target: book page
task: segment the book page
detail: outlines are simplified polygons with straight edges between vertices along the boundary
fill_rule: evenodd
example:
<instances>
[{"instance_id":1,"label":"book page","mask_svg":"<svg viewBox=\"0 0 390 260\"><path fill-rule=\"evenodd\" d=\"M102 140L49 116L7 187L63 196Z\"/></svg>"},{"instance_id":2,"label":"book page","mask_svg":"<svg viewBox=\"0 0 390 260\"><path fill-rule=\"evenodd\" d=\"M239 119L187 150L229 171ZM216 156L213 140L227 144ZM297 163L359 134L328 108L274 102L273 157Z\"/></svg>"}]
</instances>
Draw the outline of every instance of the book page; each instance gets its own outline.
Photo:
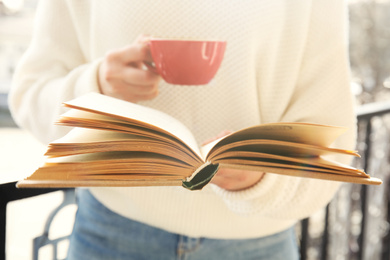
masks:
<instances>
[{"instance_id":1,"label":"book page","mask_svg":"<svg viewBox=\"0 0 390 260\"><path fill-rule=\"evenodd\" d=\"M71 155L88 153L109 152L124 152L128 151L139 152L146 152L154 154L159 154L172 157L185 163L191 165L198 165L199 161L194 158L192 154L187 154L188 150L174 142L165 141L163 138L159 139L157 135L151 136L152 137L125 133L115 131L81 128L76 127L63 137L51 143L50 144L45 155L50 157L67 156Z\"/></svg>"},{"instance_id":2,"label":"book page","mask_svg":"<svg viewBox=\"0 0 390 260\"><path fill-rule=\"evenodd\" d=\"M245 169L251 171L258 171L265 172L268 174L277 174L298 177L319 179L343 182L372 185L380 185L383 183L380 179L372 177L363 177L365 176L360 177L345 175L336 174L325 172L316 171L308 170L303 170L300 168L296 169L266 166L240 165L234 164L220 164L220 168L235 168L240 170Z\"/></svg>"},{"instance_id":3,"label":"book page","mask_svg":"<svg viewBox=\"0 0 390 260\"><path fill-rule=\"evenodd\" d=\"M160 176L164 175L169 176L180 176L181 179L191 176L196 168L192 166L184 164L172 157L155 154L135 152L103 152L99 153L82 154L60 157L48 158L45 163L30 176L29 179L61 179L65 180L71 178L76 179L80 177L88 179L88 176L99 175L101 179L110 179L114 175L121 175L121 179L132 179L139 175L146 176Z\"/></svg>"},{"instance_id":4,"label":"book page","mask_svg":"<svg viewBox=\"0 0 390 260\"><path fill-rule=\"evenodd\" d=\"M258 125L238 131L211 143L202 148L202 153L209 153L218 148L228 144L245 140L261 139L270 140L283 141L306 144L324 147L328 147L341 135L346 132L347 128L333 126L305 123L270 123L268 124Z\"/></svg>"},{"instance_id":5,"label":"book page","mask_svg":"<svg viewBox=\"0 0 390 260\"><path fill-rule=\"evenodd\" d=\"M214 158L213 162L218 163L224 163L231 164L236 163L247 165L245 164L250 164L254 165L258 164L262 165L262 162L273 162L284 168L290 165L295 164L299 166L310 165L317 167L325 168L330 169L334 169L345 173L349 173L366 176L367 178L367 174L362 170L357 169L349 165L343 164L333 160L327 158L321 157L295 157L272 154L258 152L246 151L233 151L224 153L216 158Z\"/></svg>"},{"instance_id":6,"label":"book page","mask_svg":"<svg viewBox=\"0 0 390 260\"><path fill-rule=\"evenodd\" d=\"M157 179L124 180L72 180L32 180L26 179L18 182L16 186L19 188L64 188L68 187L72 188L77 187L134 187L157 186L182 186L182 180L180 179L175 180Z\"/></svg>"},{"instance_id":7,"label":"book page","mask_svg":"<svg viewBox=\"0 0 390 260\"><path fill-rule=\"evenodd\" d=\"M207 158L212 161L213 161L216 156L220 156L229 151L233 152L236 151L245 151L258 152L279 155L297 157L317 157L322 155L337 154L342 154L354 156L359 157L359 155L354 151L326 147L318 146L307 144L290 142L273 140L254 139L252 140L244 140L231 143L227 144L224 146L218 147L217 145L213 147L212 151L209 153Z\"/></svg>"},{"instance_id":8,"label":"book page","mask_svg":"<svg viewBox=\"0 0 390 260\"><path fill-rule=\"evenodd\" d=\"M89 93L73 100L63 103L68 107L74 108L91 112L107 115L129 121L135 121L142 122L146 125L154 129L158 128L164 132L175 136L189 147L193 151L200 156L200 151L196 141L193 135L186 126L176 119L163 112L129 102L96 93Z\"/></svg>"}]
</instances>

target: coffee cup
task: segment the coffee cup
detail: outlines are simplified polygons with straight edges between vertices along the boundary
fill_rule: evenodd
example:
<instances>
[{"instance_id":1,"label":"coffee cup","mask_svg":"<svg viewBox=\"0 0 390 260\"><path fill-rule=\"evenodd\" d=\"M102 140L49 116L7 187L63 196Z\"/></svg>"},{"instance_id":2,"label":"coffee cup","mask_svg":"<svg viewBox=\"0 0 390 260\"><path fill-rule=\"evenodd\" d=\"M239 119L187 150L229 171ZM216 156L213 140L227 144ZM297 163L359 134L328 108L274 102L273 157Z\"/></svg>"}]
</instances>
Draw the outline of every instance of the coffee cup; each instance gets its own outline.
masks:
<instances>
[{"instance_id":1,"label":"coffee cup","mask_svg":"<svg viewBox=\"0 0 390 260\"><path fill-rule=\"evenodd\" d=\"M154 63L154 67L148 66L148 68L153 70L160 75L168 83L178 85L203 85L208 83L212 80L219 68L223 59L226 47L226 41L206 40L183 40L171 39L151 38L149 41L151 55Z\"/></svg>"}]
</instances>

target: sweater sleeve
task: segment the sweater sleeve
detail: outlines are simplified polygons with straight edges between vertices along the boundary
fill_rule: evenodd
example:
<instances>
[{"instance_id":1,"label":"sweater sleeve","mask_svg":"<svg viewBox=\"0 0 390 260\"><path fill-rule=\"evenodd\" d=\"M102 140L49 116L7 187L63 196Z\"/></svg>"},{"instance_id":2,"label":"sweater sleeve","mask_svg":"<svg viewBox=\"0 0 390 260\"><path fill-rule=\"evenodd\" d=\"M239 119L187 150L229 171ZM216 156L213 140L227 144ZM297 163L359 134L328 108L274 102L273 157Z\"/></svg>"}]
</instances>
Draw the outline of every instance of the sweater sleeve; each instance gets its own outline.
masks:
<instances>
[{"instance_id":1,"label":"sweater sleeve","mask_svg":"<svg viewBox=\"0 0 390 260\"><path fill-rule=\"evenodd\" d=\"M338 0L330 0L328 1L312 1L311 13L308 25L306 45L302 55L301 69L288 105L284 113L272 119L276 121L307 122L321 123L342 126L346 126L349 130L345 135L341 136L334 146L353 150L355 145L356 118L354 112L353 96L350 91L347 30L346 4ZM246 190L235 192L230 192L213 185L214 191L222 197L228 207L236 213L250 215L257 214L274 218L287 219L299 219L309 216L329 203L340 186L339 182L284 176L268 173L258 184ZM339 157L333 158L345 164L350 164L350 158Z\"/></svg>"},{"instance_id":2,"label":"sweater sleeve","mask_svg":"<svg viewBox=\"0 0 390 260\"><path fill-rule=\"evenodd\" d=\"M15 72L9 98L10 110L17 124L31 132L42 142L47 143L63 135L69 130L65 127L55 126L54 123L63 111L62 102L91 91L98 91L97 72L100 60L88 62L79 44L78 36L76 32L76 25L72 20L72 16L66 1L60 0L53 1L49 0L41 0L38 5L32 40L29 47L19 63Z\"/></svg>"}]
</instances>

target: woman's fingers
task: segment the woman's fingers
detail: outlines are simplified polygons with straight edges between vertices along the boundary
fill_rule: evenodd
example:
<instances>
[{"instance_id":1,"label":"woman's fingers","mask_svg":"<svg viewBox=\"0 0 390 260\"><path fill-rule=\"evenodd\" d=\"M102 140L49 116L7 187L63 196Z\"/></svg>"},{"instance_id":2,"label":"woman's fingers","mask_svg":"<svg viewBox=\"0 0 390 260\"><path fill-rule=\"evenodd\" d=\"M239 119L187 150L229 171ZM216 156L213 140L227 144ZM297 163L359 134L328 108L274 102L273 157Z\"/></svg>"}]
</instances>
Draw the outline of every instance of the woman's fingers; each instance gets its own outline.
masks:
<instances>
[{"instance_id":1,"label":"woman's fingers","mask_svg":"<svg viewBox=\"0 0 390 260\"><path fill-rule=\"evenodd\" d=\"M144 86L153 85L160 82L161 81L161 77L157 74L151 71L147 70L140 69L128 66L124 67L119 71L117 76L123 79L123 81L127 83L127 84L131 84Z\"/></svg>"},{"instance_id":2,"label":"woman's fingers","mask_svg":"<svg viewBox=\"0 0 390 260\"><path fill-rule=\"evenodd\" d=\"M261 172L242 170L235 169L221 168L213 178L211 182L216 185L224 189L232 191L236 191L246 189L251 187L257 183L261 180L265 173Z\"/></svg>"},{"instance_id":3,"label":"woman's fingers","mask_svg":"<svg viewBox=\"0 0 390 260\"><path fill-rule=\"evenodd\" d=\"M144 43L137 43L112 51L110 51L106 56L108 62L123 63L121 64L126 65L134 63L141 63L144 61L150 61L151 57L149 53L149 48L148 44Z\"/></svg>"},{"instance_id":4,"label":"woman's fingers","mask_svg":"<svg viewBox=\"0 0 390 260\"><path fill-rule=\"evenodd\" d=\"M150 100L154 98L158 95L159 89L158 83L147 85L141 85L129 84L125 82L121 79L117 79L112 81L109 90L105 94L118 98L131 102L138 102L144 100Z\"/></svg>"},{"instance_id":5,"label":"woman's fingers","mask_svg":"<svg viewBox=\"0 0 390 260\"><path fill-rule=\"evenodd\" d=\"M140 37L134 44L108 52L99 68L98 77L100 91L104 94L126 100L132 102L138 102L144 100L149 100L155 98L158 94L158 87L161 80L161 77L155 72L145 68L144 64L152 62L148 43L145 37Z\"/></svg>"}]
</instances>

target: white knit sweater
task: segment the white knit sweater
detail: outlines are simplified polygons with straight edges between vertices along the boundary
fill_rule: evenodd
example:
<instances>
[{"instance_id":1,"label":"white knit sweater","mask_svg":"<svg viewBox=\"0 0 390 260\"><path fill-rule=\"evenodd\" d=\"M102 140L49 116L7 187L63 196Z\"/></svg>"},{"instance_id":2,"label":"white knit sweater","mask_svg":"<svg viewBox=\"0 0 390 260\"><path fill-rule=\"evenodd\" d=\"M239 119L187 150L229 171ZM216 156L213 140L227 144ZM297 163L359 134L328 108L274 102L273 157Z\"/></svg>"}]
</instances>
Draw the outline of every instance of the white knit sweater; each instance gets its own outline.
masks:
<instances>
[{"instance_id":1,"label":"white knit sweater","mask_svg":"<svg viewBox=\"0 0 390 260\"><path fill-rule=\"evenodd\" d=\"M355 121L352 98L349 87L349 69L347 50L346 4L339 0L271 0L196 0L115 0L40 0L32 43L17 69L9 100L12 113L20 126L29 130L45 144L63 135L68 129L54 126L54 122L63 111L62 102L91 91L97 91L97 69L105 53L110 49L122 47L133 42L141 33L158 37L219 39L228 41L225 57L215 79L207 86L173 86L161 82L159 97L140 104L162 110L182 121L195 135L199 143L216 135L223 130L234 130L260 123L284 121L314 122L345 126L351 130L334 145L353 150L355 137ZM262 181L250 189L232 193L210 184L201 191L192 192L179 187L93 188L92 193L110 209L122 215L169 231L196 237L201 236L215 238L248 238L264 236L286 229L301 218L306 217L320 209L330 201L339 186L337 182L324 181L267 174ZM342 162L348 162L347 158L336 158Z\"/></svg>"}]
</instances>

